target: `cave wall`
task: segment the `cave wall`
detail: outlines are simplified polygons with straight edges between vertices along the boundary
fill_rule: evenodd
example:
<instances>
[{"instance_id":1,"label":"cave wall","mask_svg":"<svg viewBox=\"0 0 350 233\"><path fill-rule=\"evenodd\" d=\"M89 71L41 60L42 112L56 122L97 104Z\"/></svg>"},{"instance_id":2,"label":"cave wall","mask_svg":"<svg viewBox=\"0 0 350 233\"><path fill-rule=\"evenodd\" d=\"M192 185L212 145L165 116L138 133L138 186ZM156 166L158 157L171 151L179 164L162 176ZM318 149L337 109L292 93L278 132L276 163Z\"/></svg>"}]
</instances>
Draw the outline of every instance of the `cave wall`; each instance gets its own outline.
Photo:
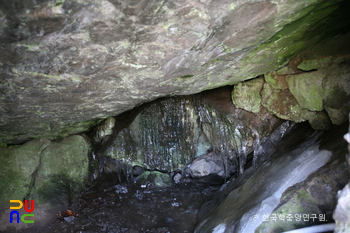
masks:
<instances>
[{"instance_id":1,"label":"cave wall","mask_svg":"<svg viewBox=\"0 0 350 233\"><path fill-rule=\"evenodd\" d=\"M347 33L321 42L314 46L310 47L299 54L288 63L288 65L280 69L266 73L263 77L239 83L233 89L232 96L233 103L238 107L257 114L263 106L276 116L282 119L298 122L308 121L315 130L329 130L333 124L340 125L348 120L348 114L350 110L350 68L349 64L350 54L350 49L349 44L350 34Z\"/></svg>"},{"instance_id":2,"label":"cave wall","mask_svg":"<svg viewBox=\"0 0 350 233\"><path fill-rule=\"evenodd\" d=\"M212 199L203 205L199 213L199 220L195 232L283 232L310 226L327 224L334 222L332 214L337 202L337 192L348 183L349 173L345 156L347 152L347 142L341 139L348 129L348 122L331 130L316 133L305 125L299 124L282 139L272 153L270 159L256 168L249 168L246 173L236 179L232 179L222 187ZM346 221L344 220L343 228L347 233ZM345 198L342 206L346 207ZM321 229L314 232L321 232Z\"/></svg>"},{"instance_id":3,"label":"cave wall","mask_svg":"<svg viewBox=\"0 0 350 233\"><path fill-rule=\"evenodd\" d=\"M45 138L30 141L22 145L18 145L5 147L0 147L1 162L0 169L0 209L8 209L9 200L35 200L36 204L48 203L55 204L70 203L89 181L90 163L89 153L90 149L90 142L80 135L73 135L57 141L52 141Z\"/></svg>"},{"instance_id":4,"label":"cave wall","mask_svg":"<svg viewBox=\"0 0 350 233\"><path fill-rule=\"evenodd\" d=\"M62 189L57 183L77 193L89 180L89 168L97 176L104 161L97 161L102 156L118 161L165 171L171 171L184 168L195 159L212 150L235 164L235 171L241 174L248 155L259 149L259 144L265 142L266 156L273 143L266 138L280 137L283 133L272 134L283 119L298 122L308 121L314 129L323 130L345 123L350 108L349 27L349 1L271 1L161 1L153 0L127 1L68 0L56 1L2 1L0 5L0 84L0 149L2 186L0 196L3 204L13 195L21 199L29 193L43 202L50 199L53 190ZM164 96L165 98L142 109L129 126L119 128L122 123L109 118ZM90 144L81 136L69 136L87 131L100 124L96 139L92 144L99 144L104 150L99 154L89 157ZM255 163L265 160L263 156L255 158ZM229 85L216 92L208 90ZM62 199L67 199L67 192L52 195L62 194ZM200 93L193 96L167 97ZM298 192L296 188L292 194L298 199ZM105 172L112 166L103 166ZM270 229L276 226L262 226Z\"/></svg>"},{"instance_id":5,"label":"cave wall","mask_svg":"<svg viewBox=\"0 0 350 233\"><path fill-rule=\"evenodd\" d=\"M223 164L229 164L233 168L222 177L229 177L235 173L242 174L247 161L247 157L250 153L250 164L257 164L267 158L262 155L258 156L260 146L279 128L287 129L289 123L282 125L284 121L276 117L264 108L257 114L236 108L231 101L232 85L190 96L182 96L165 98L146 105L140 111L130 125L118 131L114 130L111 136L103 138L95 137L98 143L102 143L96 154L101 157L106 156L111 159L124 162L132 166L136 165L166 172L186 169L196 158L213 153L217 156L220 173L223 169ZM105 168L105 172L112 172L109 162ZM211 169L203 169L209 174ZM98 128L96 133L102 132Z\"/></svg>"}]
</instances>

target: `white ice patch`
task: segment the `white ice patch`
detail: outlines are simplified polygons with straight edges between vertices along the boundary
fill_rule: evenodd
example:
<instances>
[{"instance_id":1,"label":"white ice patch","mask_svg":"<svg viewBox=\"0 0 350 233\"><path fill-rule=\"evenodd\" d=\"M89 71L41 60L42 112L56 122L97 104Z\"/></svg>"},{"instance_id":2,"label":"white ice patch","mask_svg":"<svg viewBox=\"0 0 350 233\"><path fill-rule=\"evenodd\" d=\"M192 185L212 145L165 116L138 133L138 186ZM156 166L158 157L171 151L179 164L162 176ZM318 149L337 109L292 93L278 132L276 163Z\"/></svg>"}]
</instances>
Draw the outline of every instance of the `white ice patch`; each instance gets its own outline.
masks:
<instances>
[{"instance_id":1,"label":"white ice patch","mask_svg":"<svg viewBox=\"0 0 350 233\"><path fill-rule=\"evenodd\" d=\"M255 199L255 205L243 215L239 223L237 232L254 232L257 227L264 221L263 216L269 216L278 204L283 192L289 187L304 180L313 172L325 164L330 158L332 154L330 151L325 150L319 151L317 144L293 151L270 164L270 166L258 171L252 178L258 182L263 180L263 184L257 184L255 181L247 182L248 185L259 186L260 191L256 196L251 198Z\"/></svg>"},{"instance_id":2,"label":"white ice patch","mask_svg":"<svg viewBox=\"0 0 350 233\"><path fill-rule=\"evenodd\" d=\"M226 225L223 223L220 224L213 229L212 233L224 233L226 228Z\"/></svg>"}]
</instances>

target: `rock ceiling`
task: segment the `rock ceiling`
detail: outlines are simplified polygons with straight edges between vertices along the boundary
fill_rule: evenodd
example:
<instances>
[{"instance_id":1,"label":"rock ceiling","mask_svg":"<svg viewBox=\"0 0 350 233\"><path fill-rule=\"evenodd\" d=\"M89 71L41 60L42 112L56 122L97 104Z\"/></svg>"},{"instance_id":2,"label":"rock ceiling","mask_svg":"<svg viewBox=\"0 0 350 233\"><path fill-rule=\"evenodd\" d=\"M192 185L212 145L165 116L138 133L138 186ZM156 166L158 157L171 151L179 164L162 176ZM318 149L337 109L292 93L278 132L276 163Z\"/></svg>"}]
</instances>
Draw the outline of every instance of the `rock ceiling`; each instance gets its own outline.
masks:
<instances>
[{"instance_id":1,"label":"rock ceiling","mask_svg":"<svg viewBox=\"0 0 350 233\"><path fill-rule=\"evenodd\" d=\"M215 1L205 0L192 1L186 0L167 1L155 0L135 0L131 1L115 0L72 0L8 1L0 0L0 55L0 143L20 143L32 138L47 137L52 138L85 131L102 119L127 111L143 103L165 96L191 94L218 87L238 83L284 66L301 51L325 38L336 35L349 29L348 4L344 1L307 1L289 0L262 1L224 0Z\"/></svg>"}]
</instances>

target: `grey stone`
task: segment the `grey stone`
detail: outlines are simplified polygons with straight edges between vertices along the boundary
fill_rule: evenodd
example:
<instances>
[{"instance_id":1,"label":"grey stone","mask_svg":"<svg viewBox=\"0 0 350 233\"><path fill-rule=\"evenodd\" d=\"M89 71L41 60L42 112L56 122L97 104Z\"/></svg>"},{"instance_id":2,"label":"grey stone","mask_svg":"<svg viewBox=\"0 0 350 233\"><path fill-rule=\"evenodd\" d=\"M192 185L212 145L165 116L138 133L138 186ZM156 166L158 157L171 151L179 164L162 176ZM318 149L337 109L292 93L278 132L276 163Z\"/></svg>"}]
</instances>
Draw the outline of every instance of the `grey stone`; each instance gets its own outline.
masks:
<instances>
[{"instance_id":1,"label":"grey stone","mask_svg":"<svg viewBox=\"0 0 350 233\"><path fill-rule=\"evenodd\" d=\"M146 171L138 177L137 183L141 185L153 185L158 188L169 187L173 185L173 183L169 175L165 173L163 173L156 171Z\"/></svg>"},{"instance_id":2,"label":"grey stone","mask_svg":"<svg viewBox=\"0 0 350 233\"><path fill-rule=\"evenodd\" d=\"M299 1L284 2L256 1L249 2L237 0L231 1L153 1L141 0L137 4L129 1L105 0L90 0L82 2L77 0L68 0L57 4L53 1L43 0L37 3L26 0L21 4L16 5L5 3L0 6L0 18L3 23L0 29L1 56L0 61L1 88L0 95L0 141L4 143L22 143L29 139L45 137L52 138L87 131L102 120L129 110L141 104L160 97L198 93L202 91L236 83L252 78L283 66L302 50L318 42L321 38L339 34L348 23L346 7L342 7L342 1L329 2Z\"/></svg>"},{"instance_id":3,"label":"grey stone","mask_svg":"<svg viewBox=\"0 0 350 233\"><path fill-rule=\"evenodd\" d=\"M190 168L193 178L199 178L210 175L217 175L223 177L230 177L235 171L235 167L232 163L228 162L225 161L225 159L213 152L210 153L202 156L194 160L191 165Z\"/></svg>"},{"instance_id":4,"label":"grey stone","mask_svg":"<svg viewBox=\"0 0 350 233\"><path fill-rule=\"evenodd\" d=\"M182 179L182 175L179 173L177 173L173 178L173 179L175 183L179 183Z\"/></svg>"}]
</instances>

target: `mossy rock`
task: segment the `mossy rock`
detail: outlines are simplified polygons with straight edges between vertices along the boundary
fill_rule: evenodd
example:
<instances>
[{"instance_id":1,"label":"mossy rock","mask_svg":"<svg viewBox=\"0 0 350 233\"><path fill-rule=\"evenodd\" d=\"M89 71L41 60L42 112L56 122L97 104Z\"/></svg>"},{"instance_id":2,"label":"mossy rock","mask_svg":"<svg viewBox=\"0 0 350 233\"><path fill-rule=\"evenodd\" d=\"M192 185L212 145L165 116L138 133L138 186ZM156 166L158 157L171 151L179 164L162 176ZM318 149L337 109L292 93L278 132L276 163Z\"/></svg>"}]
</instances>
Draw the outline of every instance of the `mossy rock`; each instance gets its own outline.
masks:
<instances>
[{"instance_id":1,"label":"mossy rock","mask_svg":"<svg viewBox=\"0 0 350 233\"><path fill-rule=\"evenodd\" d=\"M0 157L1 161L0 166L0 208L9 205L9 200L22 200L28 194L30 189L32 186L32 176L33 172L37 170L40 166L40 157L42 152L51 142L47 139L42 139L38 140L35 140L28 142L21 146L16 146L0 147Z\"/></svg>"},{"instance_id":2,"label":"mossy rock","mask_svg":"<svg viewBox=\"0 0 350 233\"><path fill-rule=\"evenodd\" d=\"M286 84L285 77L281 75L279 75L276 71L273 71L269 72L264 75L265 81L271 84L273 88L278 89L288 89L287 82Z\"/></svg>"},{"instance_id":3,"label":"mossy rock","mask_svg":"<svg viewBox=\"0 0 350 233\"><path fill-rule=\"evenodd\" d=\"M333 66L326 69L318 70L318 72L323 72L328 75L324 78L323 85L328 88L324 88L323 99L325 108L333 124L339 125L343 123L348 120L348 114L350 110L350 66L345 64L341 66Z\"/></svg>"},{"instance_id":4,"label":"mossy rock","mask_svg":"<svg viewBox=\"0 0 350 233\"><path fill-rule=\"evenodd\" d=\"M262 97L262 105L268 109L272 113L278 117L287 120L291 120L295 122L302 122L307 120L313 117L316 113L307 110L301 107L298 102L288 89L282 90L274 89L270 83L264 83L263 89L261 93Z\"/></svg>"},{"instance_id":5,"label":"mossy rock","mask_svg":"<svg viewBox=\"0 0 350 233\"><path fill-rule=\"evenodd\" d=\"M89 177L89 160L88 155L90 144L81 136L75 135L63 139L61 142L52 142L43 153L42 160L41 158L42 165L38 173L38 177L35 184L38 198L45 202L56 202L63 203L67 201L70 202L75 195L79 193L87 182Z\"/></svg>"},{"instance_id":6,"label":"mossy rock","mask_svg":"<svg viewBox=\"0 0 350 233\"><path fill-rule=\"evenodd\" d=\"M174 184L173 183L169 175L168 174L156 171L146 171L140 175L137 181L138 184L144 185L153 184L154 186L159 188L170 187Z\"/></svg>"},{"instance_id":7,"label":"mossy rock","mask_svg":"<svg viewBox=\"0 0 350 233\"><path fill-rule=\"evenodd\" d=\"M308 120L312 128L316 130L330 130L332 126L332 123L328 115L325 111L320 111L322 112L316 112L316 114Z\"/></svg>"},{"instance_id":8,"label":"mossy rock","mask_svg":"<svg viewBox=\"0 0 350 233\"><path fill-rule=\"evenodd\" d=\"M296 184L285 191L280 199L280 203L269 216L265 216L266 221L263 222L255 231L256 233L271 232L282 232L314 225L319 225L334 222L332 215L337 202L337 193L348 181L348 173L346 164L344 162L344 155L347 150L341 150L333 153L333 156L329 162L310 176L304 181ZM328 146L322 143L326 147L327 151L333 147L339 148L345 144L345 142L338 141L343 130L333 131L331 140L327 137L327 142L332 141ZM270 219L275 216L277 217L277 222ZM291 216L290 221L286 220L287 215ZM311 216L317 218L311 219ZM333 135L335 131L337 135Z\"/></svg>"},{"instance_id":9,"label":"mossy rock","mask_svg":"<svg viewBox=\"0 0 350 233\"><path fill-rule=\"evenodd\" d=\"M289 90L293 95L296 99L301 107L307 109L311 111L322 111L324 107L323 102L323 98L324 88L322 84L324 78L327 74L320 72L309 72L305 73L296 75L291 75L288 81Z\"/></svg>"},{"instance_id":10,"label":"mossy rock","mask_svg":"<svg viewBox=\"0 0 350 233\"><path fill-rule=\"evenodd\" d=\"M75 135L65 138L59 142L54 142L47 139L38 139L28 142L21 146L16 146L0 147L0 158L2 162L0 165L0 207L5 206L12 199L18 200L29 199L33 199L38 203L58 203L70 202L74 196L81 190L88 181L89 169L89 164L88 153L90 145L82 136Z\"/></svg>"},{"instance_id":11,"label":"mossy rock","mask_svg":"<svg viewBox=\"0 0 350 233\"><path fill-rule=\"evenodd\" d=\"M233 104L237 107L251 112L256 113L260 112L261 108L261 99L260 92L262 89L264 82L263 78L258 78L251 80L239 83L240 84L235 85L232 94L232 98Z\"/></svg>"}]
</instances>

